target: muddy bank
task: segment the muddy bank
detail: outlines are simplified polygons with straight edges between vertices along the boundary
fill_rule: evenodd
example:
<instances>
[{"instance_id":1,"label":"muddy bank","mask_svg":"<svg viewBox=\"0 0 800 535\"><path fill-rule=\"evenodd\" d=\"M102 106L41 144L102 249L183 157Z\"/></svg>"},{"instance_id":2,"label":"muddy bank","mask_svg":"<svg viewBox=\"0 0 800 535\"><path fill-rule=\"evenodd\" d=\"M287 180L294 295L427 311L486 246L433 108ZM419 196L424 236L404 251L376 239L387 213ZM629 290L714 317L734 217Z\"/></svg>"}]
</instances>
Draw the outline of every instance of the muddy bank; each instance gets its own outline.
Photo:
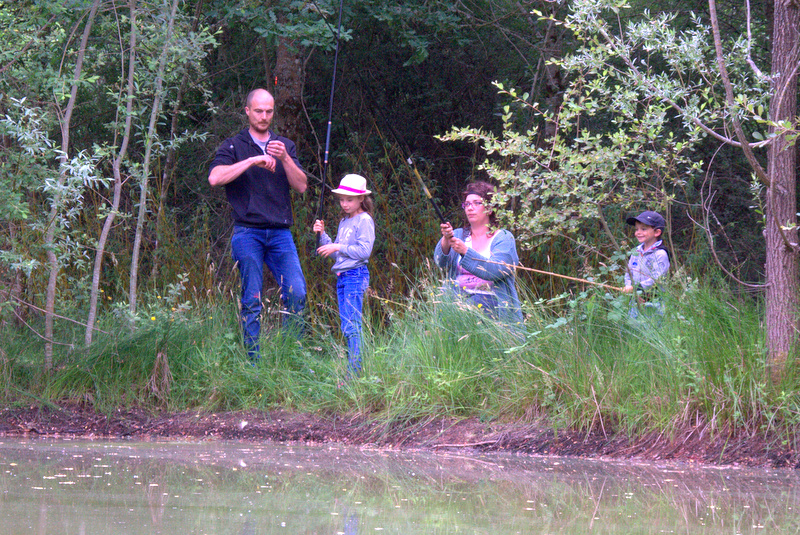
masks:
<instances>
[{"instance_id":1,"label":"muddy bank","mask_svg":"<svg viewBox=\"0 0 800 535\"><path fill-rule=\"evenodd\" d=\"M800 454L789 445L761 437L738 436L728 432L712 432L705 426L688 428L672 438L654 434L633 439L601 429L590 432L555 430L551 427L507 422L483 422L476 419L459 420L443 419L421 422L374 423L359 417L293 413L284 411L209 413L194 412L176 413L153 413L142 410L118 410L110 414L97 413L92 407L78 406L56 407L0 408L0 437L63 437L151 439L216 439L289 442L315 444L334 442L355 446L364 445L397 449L500 451L527 454L574 456L589 458L623 458L653 461L665 460L720 465L800 469Z\"/></svg>"}]
</instances>

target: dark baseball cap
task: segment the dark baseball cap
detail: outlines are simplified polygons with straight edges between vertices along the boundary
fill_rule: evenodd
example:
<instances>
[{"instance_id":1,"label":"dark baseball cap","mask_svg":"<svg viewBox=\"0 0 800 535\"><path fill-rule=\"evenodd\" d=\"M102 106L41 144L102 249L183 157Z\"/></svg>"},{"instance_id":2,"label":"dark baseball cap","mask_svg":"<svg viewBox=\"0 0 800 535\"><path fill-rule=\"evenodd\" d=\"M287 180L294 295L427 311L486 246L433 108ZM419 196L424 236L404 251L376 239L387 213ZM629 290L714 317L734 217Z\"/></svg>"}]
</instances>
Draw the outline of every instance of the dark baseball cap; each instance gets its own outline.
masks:
<instances>
[{"instance_id":1,"label":"dark baseball cap","mask_svg":"<svg viewBox=\"0 0 800 535\"><path fill-rule=\"evenodd\" d=\"M664 218L659 213L652 211L645 211L635 217L630 217L625 221L630 225L634 225L637 221L639 222L657 229L665 229L666 223Z\"/></svg>"}]
</instances>

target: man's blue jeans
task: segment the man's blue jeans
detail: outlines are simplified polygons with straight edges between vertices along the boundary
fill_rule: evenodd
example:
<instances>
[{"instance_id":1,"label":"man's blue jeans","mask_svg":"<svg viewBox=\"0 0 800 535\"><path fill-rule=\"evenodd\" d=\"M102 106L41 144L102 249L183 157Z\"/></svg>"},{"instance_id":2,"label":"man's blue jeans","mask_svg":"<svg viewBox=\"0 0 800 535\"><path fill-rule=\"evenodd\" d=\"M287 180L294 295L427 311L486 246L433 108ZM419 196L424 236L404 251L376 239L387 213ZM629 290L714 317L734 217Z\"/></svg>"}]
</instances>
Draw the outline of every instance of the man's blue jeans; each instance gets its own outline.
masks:
<instances>
[{"instance_id":1,"label":"man's blue jeans","mask_svg":"<svg viewBox=\"0 0 800 535\"><path fill-rule=\"evenodd\" d=\"M362 266L340 273L337 278L337 293L339 312L342 332L347 341L348 347L348 374L357 375L361 370L361 358L360 351L363 316L363 306L364 296L369 284L369 271L367 266Z\"/></svg>"},{"instance_id":2,"label":"man's blue jeans","mask_svg":"<svg viewBox=\"0 0 800 535\"><path fill-rule=\"evenodd\" d=\"M262 310L263 264L265 263L279 284L281 291L281 302L283 307L282 328L285 333L298 337L302 335L304 330L302 314L306 301L306 285L295 244L289 229L260 229L235 226L231 241L233 259L238 265L242 285L241 304L241 320L244 336L244 341L249 357L253 360L260 358L259 348L260 316Z\"/></svg>"}]
</instances>

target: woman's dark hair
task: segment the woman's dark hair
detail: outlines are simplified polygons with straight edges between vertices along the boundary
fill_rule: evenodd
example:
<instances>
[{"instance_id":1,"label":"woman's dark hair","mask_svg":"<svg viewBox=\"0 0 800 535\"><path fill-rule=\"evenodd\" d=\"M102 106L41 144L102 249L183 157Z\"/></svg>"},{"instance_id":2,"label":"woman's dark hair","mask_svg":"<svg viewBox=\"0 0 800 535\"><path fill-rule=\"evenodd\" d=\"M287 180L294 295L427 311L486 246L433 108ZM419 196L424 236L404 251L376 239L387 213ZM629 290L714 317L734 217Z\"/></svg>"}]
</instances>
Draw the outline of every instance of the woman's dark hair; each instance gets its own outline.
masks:
<instances>
[{"instance_id":1,"label":"woman's dark hair","mask_svg":"<svg viewBox=\"0 0 800 535\"><path fill-rule=\"evenodd\" d=\"M485 181L476 181L474 182L468 183L465 189L462 193L462 203L470 195L475 195L479 196L485 201L486 205L490 204L493 196L496 190L495 186ZM489 213L489 218L490 226L493 230L497 228L497 222L496 215L492 209ZM470 228L468 221L464 227L468 235Z\"/></svg>"}]
</instances>

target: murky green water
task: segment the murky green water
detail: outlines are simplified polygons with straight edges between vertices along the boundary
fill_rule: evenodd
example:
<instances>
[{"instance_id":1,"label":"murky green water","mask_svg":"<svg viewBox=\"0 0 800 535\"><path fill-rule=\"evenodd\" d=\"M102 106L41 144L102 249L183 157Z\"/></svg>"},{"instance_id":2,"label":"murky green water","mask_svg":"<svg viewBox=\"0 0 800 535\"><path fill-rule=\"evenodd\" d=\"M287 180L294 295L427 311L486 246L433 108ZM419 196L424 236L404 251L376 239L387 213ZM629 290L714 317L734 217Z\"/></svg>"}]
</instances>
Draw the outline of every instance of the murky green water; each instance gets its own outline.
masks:
<instances>
[{"instance_id":1,"label":"murky green water","mask_svg":"<svg viewBox=\"0 0 800 535\"><path fill-rule=\"evenodd\" d=\"M648 534L674 533L693 534L800 533L800 474L790 471L695 468L683 465L661 466L564 459L492 455L420 454L334 447L297 447L269 444L154 442L150 443L0 440L0 534L77 534L361 534L384 533L419 534L486 534L549 533Z\"/></svg>"}]
</instances>

